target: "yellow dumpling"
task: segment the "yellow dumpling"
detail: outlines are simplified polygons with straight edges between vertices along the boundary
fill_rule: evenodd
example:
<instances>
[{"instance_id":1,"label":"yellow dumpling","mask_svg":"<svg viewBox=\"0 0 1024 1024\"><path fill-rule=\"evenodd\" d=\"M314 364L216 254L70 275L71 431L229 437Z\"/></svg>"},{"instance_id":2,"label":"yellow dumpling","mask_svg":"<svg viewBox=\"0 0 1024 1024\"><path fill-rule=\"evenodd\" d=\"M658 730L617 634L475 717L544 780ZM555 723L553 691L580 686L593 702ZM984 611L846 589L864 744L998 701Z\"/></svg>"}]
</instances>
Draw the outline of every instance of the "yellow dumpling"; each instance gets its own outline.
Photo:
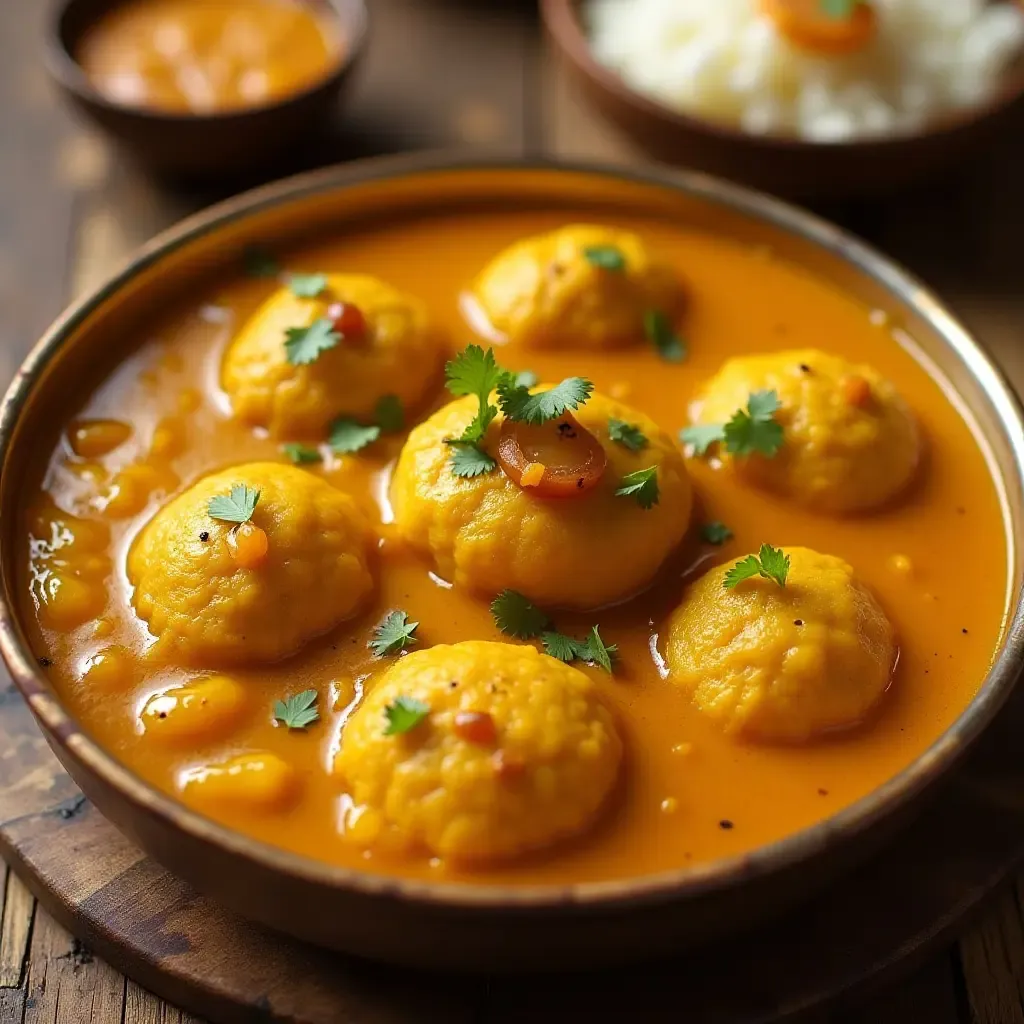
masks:
<instances>
[{"instance_id":1,"label":"yellow dumpling","mask_svg":"<svg viewBox=\"0 0 1024 1024\"><path fill-rule=\"evenodd\" d=\"M395 396L406 409L419 403L438 378L443 353L438 334L431 328L425 307L419 301L368 275L328 274L326 289L315 298L300 298L287 288L280 289L250 318L228 348L222 367L222 383L237 417L247 423L268 429L273 436L320 440L333 420L343 415L371 423L378 403L386 396ZM285 343L287 329L308 327L316 321L330 318L339 303L357 307L366 331L355 329L306 365L294 365L288 358Z\"/></svg>"},{"instance_id":2,"label":"yellow dumpling","mask_svg":"<svg viewBox=\"0 0 1024 1024\"><path fill-rule=\"evenodd\" d=\"M869 713L889 686L898 651L893 627L870 591L857 580L851 567L840 559L799 547L785 549L792 562L785 585L755 576L728 590L722 584L734 561L710 570L693 585L669 621L664 653L672 681L691 696L696 705L727 731L749 739L772 742L801 742L857 724Z\"/></svg>"},{"instance_id":3,"label":"yellow dumpling","mask_svg":"<svg viewBox=\"0 0 1024 1024\"><path fill-rule=\"evenodd\" d=\"M746 406L752 392L775 391L781 405L774 418L784 427L784 441L772 459L758 454L725 456L737 473L756 485L780 493L810 508L836 513L852 513L876 508L896 496L912 479L920 458L920 438L915 418L893 385L869 366L853 364L837 356L810 349L730 359L707 385L694 408L695 422L705 424L724 423Z\"/></svg>"},{"instance_id":4,"label":"yellow dumpling","mask_svg":"<svg viewBox=\"0 0 1024 1024\"><path fill-rule=\"evenodd\" d=\"M544 847L582 832L596 817L617 780L623 748L611 713L600 699L597 684L583 672L526 646L480 641L469 641L412 653L387 670L345 727L335 766L354 802L345 822L347 839L365 847L420 848L442 857L468 861L500 860ZM422 718L405 733L389 735L389 706L416 701Z\"/></svg>"},{"instance_id":5,"label":"yellow dumpling","mask_svg":"<svg viewBox=\"0 0 1024 1024\"><path fill-rule=\"evenodd\" d=\"M511 480L501 468L467 479L452 474L452 449L444 439L459 436L477 411L476 398L454 400L412 431L401 453L393 479L391 496L396 528L408 545L432 559L439 573L450 581L489 596L511 587L543 606L590 609L624 598L646 586L688 530L693 493L682 455L670 436L642 413L596 393L573 416L603 448L608 464L597 485L585 493L565 498L542 498ZM626 475L655 466L660 500L647 510L631 496L615 495ZM639 427L649 443L637 452L610 439L609 424L613 418ZM494 455L504 417L499 414L489 430L483 446Z\"/></svg>"},{"instance_id":6,"label":"yellow dumpling","mask_svg":"<svg viewBox=\"0 0 1024 1024\"><path fill-rule=\"evenodd\" d=\"M280 463L255 463L234 467L205 478L163 507L144 528L130 550L127 567L135 609L157 639L156 650L167 660L196 665L256 664L284 657L356 613L374 585L368 562L371 531L352 498L310 473ZM240 563L237 532L231 523L210 517L210 499L227 495L239 484L261 492L251 522L266 534L266 553L258 564Z\"/></svg>"},{"instance_id":7,"label":"yellow dumpling","mask_svg":"<svg viewBox=\"0 0 1024 1024\"><path fill-rule=\"evenodd\" d=\"M616 348L644 340L646 317L654 313L673 318L681 305L680 285L672 269L655 261L640 238L631 232L595 225L570 225L547 234L524 239L503 251L479 274L473 289L474 300L492 328L511 343L536 348Z\"/></svg>"}]
</instances>

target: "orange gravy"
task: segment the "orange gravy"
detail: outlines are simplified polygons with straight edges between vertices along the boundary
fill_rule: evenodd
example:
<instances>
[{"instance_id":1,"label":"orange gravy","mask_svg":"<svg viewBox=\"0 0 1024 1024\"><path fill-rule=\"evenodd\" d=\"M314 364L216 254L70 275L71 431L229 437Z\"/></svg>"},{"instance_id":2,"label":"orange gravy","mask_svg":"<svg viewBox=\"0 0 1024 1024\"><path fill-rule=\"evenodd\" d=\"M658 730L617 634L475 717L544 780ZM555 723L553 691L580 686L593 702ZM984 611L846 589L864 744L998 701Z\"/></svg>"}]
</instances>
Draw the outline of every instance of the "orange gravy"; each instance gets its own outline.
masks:
<instances>
[{"instance_id":1,"label":"orange gravy","mask_svg":"<svg viewBox=\"0 0 1024 1024\"><path fill-rule=\"evenodd\" d=\"M420 646L472 638L500 640L486 602L450 588L409 552L381 544L379 591L366 612L283 663L240 673L255 708L245 725L193 749L172 752L147 742L135 718L147 696L187 672L140 660L142 679L127 692L94 692L80 681L89 656L112 642L141 652L148 632L133 612L123 566L129 542L166 496L127 520L111 520L113 563L99 637L93 623L62 633L42 629L27 587L27 556L22 565L22 614L37 656L50 660L49 675L70 710L96 740L141 776L180 799L177 780L183 769L250 749L271 750L300 769L304 787L302 802L281 817L226 812L223 822L260 839L318 859L375 871L427 878L524 883L578 882L642 875L741 853L807 828L868 794L912 762L959 717L979 688L1000 640L1007 600L1007 544L1003 510L987 461L971 429L939 385L858 302L805 269L755 247L656 219L616 214L614 224L635 231L678 271L690 298L684 326L690 349L686 362L670 366L646 347L610 354L498 352L503 365L535 371L543 381L579 373L646 412L673 434L685 425L691 396L730 355L813 346L871 364L895 382L920 421L928 455L911 490L891 508L869 516L841 519L820 516L748 487L696 458L688 462L699 495L691 535L703 521L722 520L736 538L720 550L692 542L663 568L653 588L623 605L582 616L559 615L559 627L580 636L595 622L621 655L614 677L588 667L620 718L627 751L620 792L597 827L577 841L525 862L476 870L420 859L397 860L353 850L338 833L345 794L328 770L346 717L383 668L366 649L373 627L389 609L402 608L419 623ZM806 546L846 558L878 597L899 634L900 656L893 683L873 719L848 733L804 747L755 746L727 737L692 706L658 670L659 632L689 577L716 562L737 558L765 543ZM132 439L96 461L100 478L145 455L158 422L180 431L183 447L172 463L181 490L210 470L253 460L284 459L274 442L232 420L217 375L226 343L276 284L238 275L153 316L148 335L71 416L116 419L132 425ZM592 211L530 209L445 211L399 223L362 225L279 257L290 270L313 272L341 269L372 273L426 301L455 351L475 338L459 309L459 296L485 261L520 237L595 216ZM388 520L387 478L402 438L390 438L360 456L345 456L311 470L355 492L380 520ZM85 508L96 488L64 440L46 458L44 490L27 496L30 511L51 498L68 512ZM320 691L322 720L302 734L273 726L270 712L275 699L308 686Z\"/></svg>"},{"instance_id":2,"label":"orange gravy","mask_svg":"<svg viewBox=\"0 0 1024 1024\"><path fill-rule=\"evenodd\" d=\"M311 5L303 0L128 0L104 15L84 35L74 56L95 88L108 99L119 104L178 114L208 114L263 105L303 91L323 79L342 57L343 42Z\"/></svg>"}]
</instances>

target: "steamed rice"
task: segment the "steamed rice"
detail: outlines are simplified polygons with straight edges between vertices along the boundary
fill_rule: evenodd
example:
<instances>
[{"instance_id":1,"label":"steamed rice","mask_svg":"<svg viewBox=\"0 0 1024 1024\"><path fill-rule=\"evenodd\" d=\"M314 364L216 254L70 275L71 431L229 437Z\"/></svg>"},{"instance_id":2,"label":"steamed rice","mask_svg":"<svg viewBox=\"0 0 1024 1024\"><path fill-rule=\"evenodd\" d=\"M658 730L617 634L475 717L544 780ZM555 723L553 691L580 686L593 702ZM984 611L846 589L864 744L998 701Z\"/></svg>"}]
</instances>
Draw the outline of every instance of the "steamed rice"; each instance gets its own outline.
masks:
<instances>
[{"instance_id":1,"label":"steamed rice","mask_svg":"<svg viewBox=\"0 0 1024 1024\"><path fill-rule=\"evenodd\" d=\"M754 133L796 136L815 141L837 142L869 136L913 132L942 117L983 103L997 91L1003 75L1024 46L1024 11L1015 3L986 4L985 0L872 0L878 16L877 36L863 52L841 56L820 56L795 48L760 11L757 0L588 0L586 11L594 57L617 72L633 88L679 110Z\"/></svg>"}]
</instances>

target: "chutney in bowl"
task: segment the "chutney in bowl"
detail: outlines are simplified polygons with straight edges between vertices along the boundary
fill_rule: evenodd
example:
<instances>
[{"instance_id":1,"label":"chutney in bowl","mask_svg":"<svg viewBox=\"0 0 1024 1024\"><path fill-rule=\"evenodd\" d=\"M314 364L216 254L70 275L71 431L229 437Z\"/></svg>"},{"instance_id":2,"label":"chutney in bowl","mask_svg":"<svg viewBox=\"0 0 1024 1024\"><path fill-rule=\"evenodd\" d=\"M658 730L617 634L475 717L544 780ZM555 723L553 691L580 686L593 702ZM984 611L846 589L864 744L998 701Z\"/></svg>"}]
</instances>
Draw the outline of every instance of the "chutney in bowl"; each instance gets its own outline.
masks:
<instances>
[{"instance_id":1,"label":"chutney in bowl","mask_svg":"<svg viewBox=\"0 0 1024 1024\"><path fill-rule=\"evenodd\" d=\"M71 312L35 352L7 400L4 475L5 656L62 759L100 808L176 872L229 905L298 936L372 957L467 968L590 964L668 950L737 928L806 894L884 836L978 737L1012 687L1018 668L1021 428L1015 398L969 337L921 286L844 234L781 204L694 176L545 167L461 166L420 159L321 172L236 199L157 240L115 281Z\"/></svg>"}]
</instances>

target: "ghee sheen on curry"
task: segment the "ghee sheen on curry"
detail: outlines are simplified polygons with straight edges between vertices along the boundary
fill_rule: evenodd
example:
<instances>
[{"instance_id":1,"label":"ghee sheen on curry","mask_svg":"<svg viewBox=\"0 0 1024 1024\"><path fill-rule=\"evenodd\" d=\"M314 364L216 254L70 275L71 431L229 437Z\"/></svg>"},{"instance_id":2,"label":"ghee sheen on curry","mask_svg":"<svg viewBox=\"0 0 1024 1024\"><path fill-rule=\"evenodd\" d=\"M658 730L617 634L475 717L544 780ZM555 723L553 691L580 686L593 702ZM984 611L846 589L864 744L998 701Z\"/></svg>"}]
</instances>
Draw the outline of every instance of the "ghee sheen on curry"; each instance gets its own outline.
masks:
<instances>
[{"instance_id":1,"label":"ghee sheen on curry","mask_svg":"<svg viewBox=\"0 0 1024 1024\"><path fill-rule=\"evenodd\" d=\"M138 774L200 812L256 838L329 862L415 877L531 883L599 880L658 872L748 851L818 822L869 793L911 763L961 714L981 684L999 642L1005 613L1007 549L1000 497L971 426L880 316L805 269L759 247L633 210L456 208L355 226L228 271L149 319L144 339L70 416L26 503L21 603L38 659L88 733Z\"/></svg>"}]
</instances>

